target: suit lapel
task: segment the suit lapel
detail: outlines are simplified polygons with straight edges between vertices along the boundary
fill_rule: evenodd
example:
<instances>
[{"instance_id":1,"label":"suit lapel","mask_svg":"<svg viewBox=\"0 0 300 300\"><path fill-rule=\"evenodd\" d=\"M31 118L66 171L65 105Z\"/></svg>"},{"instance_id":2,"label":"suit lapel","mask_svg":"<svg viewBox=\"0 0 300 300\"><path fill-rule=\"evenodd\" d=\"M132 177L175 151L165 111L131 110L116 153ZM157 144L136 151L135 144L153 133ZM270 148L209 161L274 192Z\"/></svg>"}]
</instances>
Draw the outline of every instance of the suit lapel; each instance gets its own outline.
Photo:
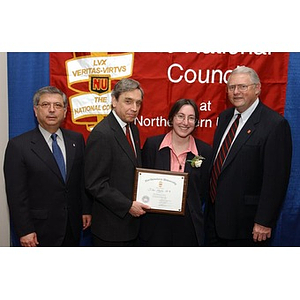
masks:
<instances>
[{"instance_id":1,"label":"suit lapel","mask_svg":"<svg viewBox=\"0 0 300 300\"><path fill-rule=\"evenodd\" d=\"M163 148L158 152L160 156L160 160L162 170L166 170L169 171L171 170L170 159L170 148L166 147L164 148Z\"/></svg>"},{"instance_id":2,"label":"suit lapel","mask_svg":"<svg viewBox=\"0 0 300 300\"><path fill-rule=\"evenodd\" d=\"M192 167L190 162L186 162L189 160L192 160L193 159L195 155L191 152L188 152L187 154L185 167L184 170L184 171L189 173L191 171Z\"/></svg>"},{"instance_id":3,"label":"suit lapel","mask_svg":"<svg viewBox=\"0 0 300 300\"><path fill-rule=\"evenodd\" d=\"M259 105L252 114L238 135L232 146L226 159L221 172L231 163L234 158L238 153L242 147L252 135L255 131L256 129L256 125L260 120L260 115L262 106L260 105Z\"/></svg>"},{"instance_id":4,"label":"suit lapel","mask_svg":"<svg viewBox=\"0 0 300 300\"><path fill-rule=\"evenodd\" d=\"M54 157L50 149L43 136L40 132L38 128L33 132L33 135L31 141L31 148L34 153L44 162L47 167L63 181L61 174Z\"/></svg>"},{"instance_id":5,"label":"suit lapel","mask_svg":"<svg viewBox=\"0 0 300 300\"><path fill-rule=\"evenodd\" d=\"M226 116L224 116L222 123L219 123L217 129L215 133L214 143L214 147L212 148L214 149L213 156L211 157L215 158L219 146L221 142L221 140L228 125L233 115L234 111L234 109L230 109L232 110L229 110Z\"/></svg>"},{"instance_id":6,"label":"suit lapel","mask_svg":"<svg viewBox=\"0 0 300 300\"><path fill-rule=\"evenodd\" d=\"M73 164L76 150L76 143L69 135L65 130L61 129L64 137L64 141L66 150L66 167L67 171L66 182L67 182L70 175L70 172L72 169Z\"/></svg>"},{"instance_id":7,"label":"suit lapel","mask_svg":"<svg viewBox=\"0 0 300 300\"><path fill-rule=\"evenodd\" d=\"M113 131L117 142L135 166L137 165L137 160L134 153L133 152L121 127L118 122L113 115L113 113L110 113L107 117L111 128ZM136 137L134 137L134 140L136 140ZM137 147L136 142L135 145ZM140 160L140 155L139 158Z\"/></svg>"},{"instance_id":8,"label":"suit lapel","mask_svg":"<svg viewBox=\"0 0 300 300\"><path fill-rule=\"evenodd\" d=\"M135 127L131 126L132 134L133 134L133 138L135 146L137 157L135 158L137 161L139 166L143 165L142 164L141 153L140 145L139 134L137 128L138 127Z\"/></svg>"},{"instance_id":9,"label":"suit lapel","mask_svg":"<svg viewBox=\"0 0 300 300\"><path fill-rule=\"evenodd\" d=\"M165 147L158 151L159 155L159 160L158 158L159 164L159 166L157 166L163 170L171 171L171 160L170 156L171 156L169 147ZM184 169L185 172L189 172L192 169L191 164L186 162ZM193 159L195 155L191 152L188 152L187 155L186 160L191 160ZM158 148L161 143L165 135L164 135L158 143ZM199 150L197 146L198 151L199 153Z\"/></svg>"}]
</instances>

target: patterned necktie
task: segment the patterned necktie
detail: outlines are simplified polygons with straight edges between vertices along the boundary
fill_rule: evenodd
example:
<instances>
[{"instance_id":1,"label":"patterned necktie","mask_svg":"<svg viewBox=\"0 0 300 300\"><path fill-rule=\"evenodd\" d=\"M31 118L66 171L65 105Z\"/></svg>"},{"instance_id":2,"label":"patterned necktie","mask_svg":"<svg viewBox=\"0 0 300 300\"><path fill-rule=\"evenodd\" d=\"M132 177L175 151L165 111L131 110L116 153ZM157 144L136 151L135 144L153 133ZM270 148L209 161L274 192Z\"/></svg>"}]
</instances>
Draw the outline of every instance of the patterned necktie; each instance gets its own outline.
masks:
<instances>
[{"instance_id":1,"label":"patterned necktie","mask_svg":"<svg viewBox=\"0 0 300 300\"><path fill-rule=\"evenodd\" d=\"M66 173L65 164L62 152L58 144L57 143L57 134L53 133L51 136L52 140L53 140L52 144L52 148L53 154L55 158L61 173L64 180L65 182Z\"/></svg>"},{"instance_id":2,"label":"patterned necktie","mask_svg":"<svg viewBox=\"0 0 300 300\"><path fill-rule=\"evenodd\" d=\"M216 195L216 191L218 178L222 168L224 162L230 148L232 142L236 133L241 115L239 113L236 118L228 132L225 138L217 156L214 163L211 176L210 190L210 194L212 203L216 202L215 201Z\"/></svg>"},{"instance_id":3,"label":"patterned necktie","mask_svg":"<svg viewBox=\"0 0 300 300\"><path fill-rule=\"evenodd\" d=\"M132 140L130 135L129 124L127 124L126 127L126 137L136 157L136 153L133 145Z\"/></svg>"}]
</instances>

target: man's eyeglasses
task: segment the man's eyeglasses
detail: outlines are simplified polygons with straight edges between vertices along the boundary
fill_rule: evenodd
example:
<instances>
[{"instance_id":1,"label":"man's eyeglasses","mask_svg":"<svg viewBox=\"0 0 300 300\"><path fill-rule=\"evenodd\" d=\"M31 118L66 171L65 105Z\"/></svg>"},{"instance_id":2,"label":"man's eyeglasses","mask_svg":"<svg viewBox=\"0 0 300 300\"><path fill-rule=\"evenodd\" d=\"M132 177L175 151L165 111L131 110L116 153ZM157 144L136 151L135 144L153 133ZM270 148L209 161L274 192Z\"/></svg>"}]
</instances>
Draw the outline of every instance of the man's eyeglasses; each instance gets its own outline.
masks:
<instances>
[{"instance_id":1,"label":"man's eyeglasses","mask_svg":"<svg viewBox=\"0 0 300 300\"><path fill-rule=\"evenodd\" d=\"M54 103L44 102L40 104L37 105L39 106L43 109L49 109L51 106L52 104L54 108L58 110L60 110L64 108L64 105L58 102Z\"/></svg>"},{"instance_id":2,"label":"man's eyeglasses","mask_svg":"<svg viewBox=\"0 0 300 300\"><path fill-rule=\"evenodd\" d=\"M247 85L243 84L240 84L236 85L228 85L227 87L228 91L232 92L235 91L236 88L240 91L244 92L247 91L249 86L255 85L257 84L251 84Z\"/></svg>"}]
</instances>

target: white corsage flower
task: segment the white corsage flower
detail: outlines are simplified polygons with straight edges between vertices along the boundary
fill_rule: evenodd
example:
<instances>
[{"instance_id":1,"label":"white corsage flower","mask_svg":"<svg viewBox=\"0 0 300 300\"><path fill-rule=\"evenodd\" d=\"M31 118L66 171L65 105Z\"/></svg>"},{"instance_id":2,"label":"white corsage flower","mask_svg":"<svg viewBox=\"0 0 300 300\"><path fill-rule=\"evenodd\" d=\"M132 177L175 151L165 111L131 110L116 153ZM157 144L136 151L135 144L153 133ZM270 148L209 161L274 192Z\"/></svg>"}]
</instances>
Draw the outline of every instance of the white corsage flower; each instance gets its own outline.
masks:
<instances>
[{"instance_id":1,"label":"white corsage flower","mask_svg":"<svg viewBox=\"0 0 300 300\"><path fill-rule=\"evenodd\" d=\"M206 159L203 156L199 155L200 156L195 156L192 160L188 160L186 161L190 163L192 167L198 168L201 167L202 164L204 159Z\"/></svg>"}]
</instances>

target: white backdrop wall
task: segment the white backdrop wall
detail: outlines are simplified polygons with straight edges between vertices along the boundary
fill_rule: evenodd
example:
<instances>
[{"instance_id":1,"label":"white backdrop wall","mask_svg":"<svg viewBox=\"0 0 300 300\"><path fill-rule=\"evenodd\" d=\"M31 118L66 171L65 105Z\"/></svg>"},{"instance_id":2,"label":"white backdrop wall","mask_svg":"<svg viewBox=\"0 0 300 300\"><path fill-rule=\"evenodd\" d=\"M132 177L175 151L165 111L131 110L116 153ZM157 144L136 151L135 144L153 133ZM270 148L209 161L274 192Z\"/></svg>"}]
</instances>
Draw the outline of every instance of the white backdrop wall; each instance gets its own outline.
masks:
<instances>
[{"instance_id":1,"label":"white backdrop wall","mask_svg":"<svg viewBox=\"0 0 300 300\"><path fill-rule=\"evenodd\" d=\"M0 101L1 105L0 114L0 169L1 167L0 176L0 246L10 246L10 240L9 217L8 208L6 198L5 188L4 184L3 167L3 162L4 154L8 139L8 103L7 80L7 53L0 53Z\"/></svg>"}]
</instances>

